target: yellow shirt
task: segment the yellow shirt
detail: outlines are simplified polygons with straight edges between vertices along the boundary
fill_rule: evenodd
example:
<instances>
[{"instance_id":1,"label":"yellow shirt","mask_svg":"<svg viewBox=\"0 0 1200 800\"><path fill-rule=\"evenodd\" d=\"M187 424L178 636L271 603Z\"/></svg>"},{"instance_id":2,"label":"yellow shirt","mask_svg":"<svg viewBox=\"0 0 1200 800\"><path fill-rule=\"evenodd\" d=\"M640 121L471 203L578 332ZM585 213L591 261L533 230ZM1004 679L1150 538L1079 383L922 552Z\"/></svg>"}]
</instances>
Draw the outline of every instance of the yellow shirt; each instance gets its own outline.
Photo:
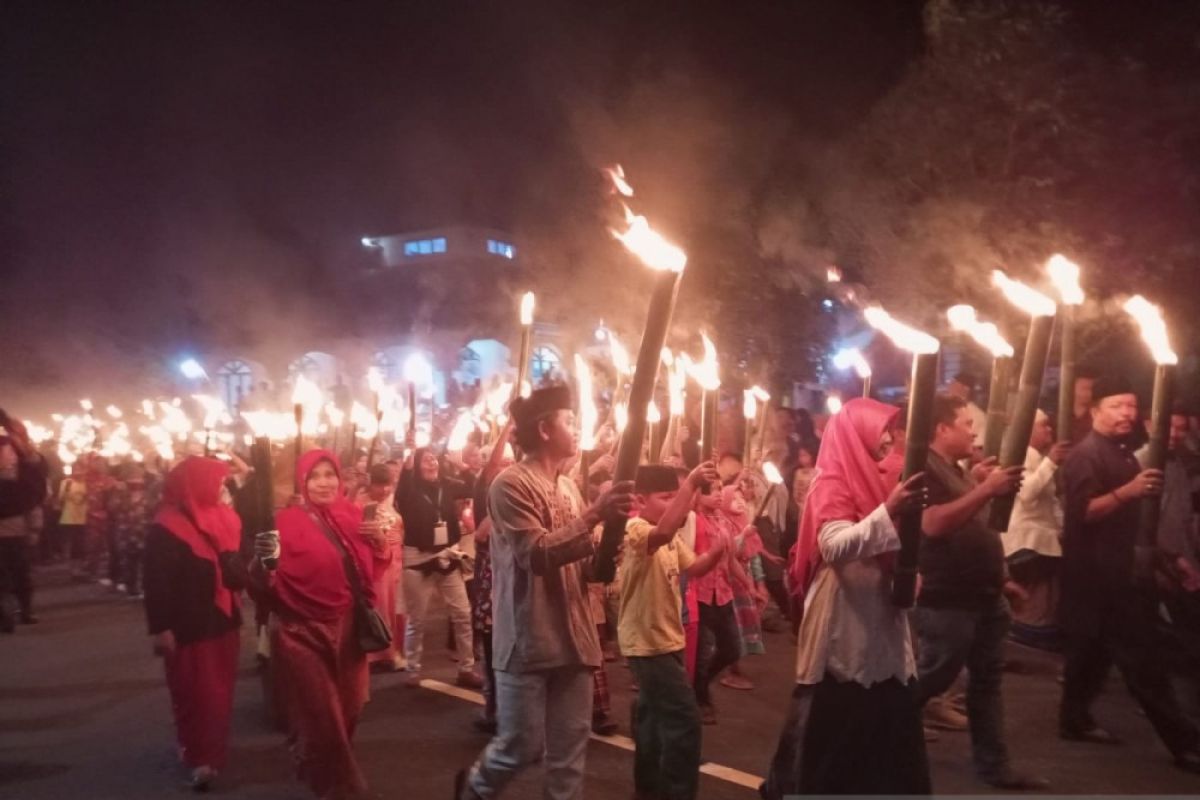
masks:
<instances>
[{"instance_id":1,"label":"yellow shirt","mask_svg":"<svg viewBox=\"0 0 1200 800\"><path fill-rule=\"evenodd\" d=\"M59 498L62 504L62 508L59 525L82 525L86 523L87 509L86 484L81 480L76 480L69 477L64 479L60 487Z\"/></svg>"},{"instance_id":2,"label":"yellow shirt","mask_svg":"<svg viewBox=\"0 0 1200 800\"><path fill-rule=\"evenodd\" d=\"M682 651L686 646L681 614L680 571L689 568L696 558L692 549L678 536L652 553L648 553L648 538L654 526L641 517L628 520L621 569L621 582L618 627L618 640L622 654L628 657L647 657Z\"/></svg>"}]
</instances>

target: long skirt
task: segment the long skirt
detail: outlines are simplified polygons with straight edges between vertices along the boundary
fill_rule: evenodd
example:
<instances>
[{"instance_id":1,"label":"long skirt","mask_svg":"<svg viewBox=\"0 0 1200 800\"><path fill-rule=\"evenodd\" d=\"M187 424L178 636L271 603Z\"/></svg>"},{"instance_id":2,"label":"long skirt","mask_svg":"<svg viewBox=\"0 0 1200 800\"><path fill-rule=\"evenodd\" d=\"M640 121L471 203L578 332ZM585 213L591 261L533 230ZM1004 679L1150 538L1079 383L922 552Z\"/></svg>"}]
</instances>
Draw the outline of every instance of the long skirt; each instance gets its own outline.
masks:
<instances>
[{"instance_id":1,"label":"long skirt","mask_svg":"<svg viewBox=\"0 0 1200 800\"><path fill-rule=\"evenodd\" d=\"M203 766L219 769L225 766L240 644L240 630L234 629L218 637L177 646L175 653L164 660L181 758L186 766L192 769Z\"/></svg>"},{"instance_id":2,"label":"long skirt","mask_svg":"<svg viewBox=\"0 0 1200 800\"><path fill-rule=\"evenodd\" d=\"M799 684L793 692L789 713L766 781L760 786L761 797L772 800L795 794L892 794L925 795L932 793L919 707L916 700L915 681L905 685L893 678L868 688L853 682L838 682L828 676L817 685Z\"/></svg>"},{"instance_id":3,"label":"long skirt","mask_svg":"<svg viewBox=\"0 0 1200 800\"><path fill-rule=\"evenodd\" d=\"M272 659L278 694L287 710L289 741L298 776L320 798L349 796L365 791L366 782L353 752L352 741L359 717L369 693L367 663L353 632L353 612L351 608L341 619L327 622L322 621L273 618L272 641Z\"/></svg>"},{"instance_id":4,"label":"long skirt","mask_svg":"<svg viewBox=\"0 0 1200 800\"><path fill-rule=\"evenodd\" d=\"M402 654L404 643L404 627L395 627L398 615L397 601L398 593L397 588L402 572L402 561L399 547L395 547L395 556L385 569L376 569L373 583L375 596L375 607L381 617L388 626L393 636L391 645L385 649L368 654L368 663L385 662L392 665Z\"/></svg>"}]
</instances>

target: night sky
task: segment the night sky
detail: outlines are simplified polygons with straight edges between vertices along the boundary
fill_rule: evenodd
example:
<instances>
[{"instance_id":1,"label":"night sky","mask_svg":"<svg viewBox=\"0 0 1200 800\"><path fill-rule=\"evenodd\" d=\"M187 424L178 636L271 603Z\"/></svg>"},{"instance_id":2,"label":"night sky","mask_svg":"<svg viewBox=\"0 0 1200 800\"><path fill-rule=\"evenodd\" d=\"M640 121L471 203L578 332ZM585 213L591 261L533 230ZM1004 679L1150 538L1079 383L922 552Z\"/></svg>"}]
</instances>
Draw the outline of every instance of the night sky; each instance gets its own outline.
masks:
<instances>
[{"instance_id":1,"label":"night sky","mask_svg":"<svg viewBox=\"0 0 1200 800\"><path fill-rule=\"evenodd\" d=\"M606 236L597 218L599 166L622 160L667 228L686 235L687 227L720 212L721 203L753 204L763 178L796 140L833 140L899 79L921 49L921 4L916 0L813 0L809 2L691 3L28 2L4 4L2 99L5 115L2 217L4 291L0 301L0 337L23 354L0 365L4 387L64 388L95 368L163 358L244 324L258 310L273 322L282 307L294 322L328 313L324 292L361 258L359 236L458 222L493 225L578 250Z\"/></svg>"}]
</instances>

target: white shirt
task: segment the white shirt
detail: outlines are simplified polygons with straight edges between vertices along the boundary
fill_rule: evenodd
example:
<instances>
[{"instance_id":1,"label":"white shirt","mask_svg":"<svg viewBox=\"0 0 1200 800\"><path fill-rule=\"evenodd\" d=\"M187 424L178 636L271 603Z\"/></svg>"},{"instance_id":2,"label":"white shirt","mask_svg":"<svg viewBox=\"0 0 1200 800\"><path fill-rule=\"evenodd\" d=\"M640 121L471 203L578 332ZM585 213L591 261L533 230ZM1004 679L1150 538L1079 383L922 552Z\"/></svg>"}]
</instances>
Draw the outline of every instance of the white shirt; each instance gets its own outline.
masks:
<instances>
[{"instance_id":1,"label":"white shirt","mask_svg":"<svg viewBox=\"0 0 1200 800\"><path fill-rule=\"evenodd\" d=\"M1063 513L1055 487L1056 464L1033 448L1028 448L1024 468L1024 480L1016 498L1008 530L1001 536L1006 558L1022 550L1030 550L1044 556L1062 557L1061 536L1063 525Z\"/></svg>"},{"instance_id":2,"label":"white shirt","mask_svg":"<svg viewBox=\"0 0 1200 800\"><path fill-rule=\"evenodd\" d=\"M817 684L828 674L842 682L852 681L868 687L893 677L906 684L916 673L906 611L892 604L890 574L884 571L876 557L900 550L899 537L885 506L881 505L860 522L832 521L825 524L817 537L822 560L806 599L805 612L799 633L797 660L797 684Z\"/></svg>"}]
</instances>

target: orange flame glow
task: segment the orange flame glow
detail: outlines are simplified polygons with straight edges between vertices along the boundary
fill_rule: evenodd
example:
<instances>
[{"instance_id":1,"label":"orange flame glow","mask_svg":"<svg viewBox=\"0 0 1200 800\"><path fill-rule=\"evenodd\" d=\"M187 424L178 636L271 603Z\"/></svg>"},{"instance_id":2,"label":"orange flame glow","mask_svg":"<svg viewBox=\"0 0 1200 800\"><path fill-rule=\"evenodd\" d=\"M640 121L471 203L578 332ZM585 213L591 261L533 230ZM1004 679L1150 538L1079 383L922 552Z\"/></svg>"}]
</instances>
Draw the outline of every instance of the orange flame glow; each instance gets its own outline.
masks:
<instances>
[{"instance_id":1,"label":"orange flame glow","mask_svg":"<svg viewBox=\"0 0 1200 800\"><path fill-rule=\"evenodd\" d=\"M879 306L873 306L865 309L864 316L869 324L886 335L900 348L915 354L932 354L938 352L940 345L937 339L930 335L897 320Z\"/></svg>"},{"instance_id":2,"label":"orange flame glow","mask_svg":"<svg viewBox=\"0 0 1200 800\"><path fill-rule=\"evenodd\" d=\"M715 391L720 388L720 379L718 355L715 346L706 334L701 333L704 350L704 358L691 366L689 371L691 376L706 391Z\"/></svg>"},{"instance_id":3,"label":"orange flame glow","mask_svg":"<svg viewBox=\"0 0 1200 800\"><path fill-rule=\"evenodd\" d=\"M690 358L685 354L681 354L675 361L673 366L668 375L669 412L672 416L681 417L685 411L685 391L690 362Z\"/></svg>"},{"instance_id":4,"label":"orange flame glow","mask_svg":"<svg viewBox=\"0 0 1200 800\"><path fill-rule=\"evenodd\" d=\"M625 175L622 167L619 163L611 167L607 167L602 170L608 177L613 185L613 190L621 195L628 197L632 197L634 193L632 188L625 179Z\"/></svg>"},{"instance_id":5,"label":"orange flame glow","mask_svg":"<svg viewBox=\"0 0 1200 800\"><path fill-rule=\"evenodd\" d=\"M779 485L784 482L783 476L775 465L771 462L767 461L762 464L762 472L769 483Z\"/></svg>"},{"instance_id":6,"label":"orange flame glow","mask_svg":"<svg viewBox=\"0 0 1200 800\"><path fill-rule=\"evenodd\" d=\"M1084 302L1085 296L1079 282L1080 278L1080 269L1078 265L1061 254L1055 254L1048 260L1046 265L1047 271L1064 305L1079 305Z\"/></svg>"},{"instance_id":7,"label":"orange flame glow","mask_svg":"<svg viewBox=\"0 0 1200 800\"><path fill-rule=\"evenodd\" d=\"M1000 289L1007 299L1021 310L1034 316L1054 316L1057 310L1054 301L1031 287L1021 282L1010 278L1003 272L996 269L993 273L993 283Z\"/></svg>"},{"instance_id":8,"label":"orange flame glow","mask_svg":"<svg viewBox=\"0 0 1200 800\"><path fill-rule=\"evenodd\" d=\"M994 357L1010 357L1014 355L1014 348L1003 337L996 326L992 323L981 322L977 317L975 309L969 305L961 304L953 306L947 310L947 317L953 329L966 333L981 346L991 352Z\"/></svg>"},{"instance_id":9,"label":"orange flame glow","mask_svg":"<svg viewBox=\"0 0 1200 800\"><path fill-rule=\"evenodd\" d=\"M520 307L520 324L524 326L532 325L535 305L535 295L532 291L524 293L522 297Z\"/></svg>"},{"instance_id":10,"label":"orange flame glow","mask_svg":"<svg viewBox=\"0 0 1200 800\"><path fill-rule=\"evenodd\" d=\"M686 265L688 255L680 248L666 239L651 227L644 216L634 214L629 208L624 207L625 217L627 229L623 232L612 230L612 234L632 253L648 267L658 271L682 272Z\"/></svg>"},{"instance_id":11,"label":"orange flame glow","mask_svg":"<svg viewBox=\"0 0 1200 800\"><path fill-rule=\"evenodd\" d=\"M757 399L755 393L748 389L743 391L743 415L746 420L752 420L756 418L757 414Z\"/></svg>"},{"instance_id":12,"label":"orange flame glow","mask_svg":"<svg viewBox=\"0 0 1200 800\"><path fill-rule=\"evenodd\" d=\"M1169 336L1160 308L1139 295L1135 295L1126 301L1123 307L1138 323L1144 340L1157 364L1162 365L1173 365L1178 363L1178 357L1170 345Z\"/></svg>"},{"instance_id":13,"label":"orange flame glow","mask_svg":"<svg viewBox=\"0 0 1200 800\"><path fill-rule=\"evenodd\" d=\"M579 424L579 446L581 450L593 450L596 445L596 429L599 417L594 398L594 391L592 377L590 368L584 357L577 353L574 357L575 365L575 372L580 405Z\"/></svg>"}]
</instances>

